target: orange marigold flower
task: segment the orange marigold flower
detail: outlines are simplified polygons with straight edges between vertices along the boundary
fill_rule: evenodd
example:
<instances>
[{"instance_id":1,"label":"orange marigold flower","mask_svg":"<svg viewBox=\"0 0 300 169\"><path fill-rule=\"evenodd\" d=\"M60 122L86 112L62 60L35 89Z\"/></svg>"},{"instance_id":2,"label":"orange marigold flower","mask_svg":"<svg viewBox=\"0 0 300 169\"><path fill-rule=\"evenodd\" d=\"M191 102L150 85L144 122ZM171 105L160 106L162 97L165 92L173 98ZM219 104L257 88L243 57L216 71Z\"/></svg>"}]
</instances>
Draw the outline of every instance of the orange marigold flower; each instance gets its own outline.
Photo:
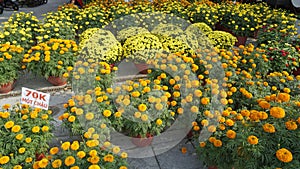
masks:
<instances>
[{"instance_id":1,"label":"orange marigold flower","mask_svg":"<svg viewBox=\"0 0 300 169\"><path fill-rule=\"evenodd\" d=\"M266 132L270 133L274 133L275 131L275 127L271 124L267 123L263 125L263 130Z\"/></svg>"},{"instance_id":2,"label":"orange marigold flower","mask_svg":"<svg viewBox=\"0 0 300 169\"><path fill-rule=\"evenodd\" d=\"M283 102L288 102L290 99L290 95L287 93L279 93L277 96L277 100Z\"/></svg>"},{"instance_id":3,"label":"orange marigold flower","mask_svg":"<svg viewBox=\"0 0 300 169\"><path fill-rule=\"evenodd\" d=\"M284 118L285 116L285 110L283 108L279 107L272 107L270 110L270 115L276 118Z\"/></svg>"},{"instance_id":4,"label":"orange marigold flower","mask_svg":"<svg viewBox=\"0 0 300 169\"><path fill-rule=\"evenodd\" d=\"M276 155L277 159L283 162L287 163L292 161L293 160L293 156L291 152L285 148L282 148L276 151Z\"/></svg>"},{"instance_id":5,"label":"orange marigold flower","mask_svg":"<svg viewBox=\"0 0 300 169\"><path fill-rule=\"evenodd\" d=\"M231 139L234 139L236 136L236 132L232 130L228 130L226 133L226 136Z\"/></svg>"},{"instance_id":6,"label":"orange marigold flower","mask_svg":"<svg viewBox=\"0 0 300 169\"><path fill-rule=\"evenodd\" d=\"M217 141L216 139L213 143L215 147L221 147L222 145L222 141L217 139Z\"/></svg>"},{"instance_id":7,"label":"orange marigold flower","mask_svg":"<svg viewBox=\"0 0 300 169\"><path fill-rule=\"evenodd\" d=\"M260 101L259 104L260 107L264 109L269 109L270 108L270 104L266 101Z\"/></svg>"},{"instance_id":8,"label":"orange marigold flower","mask_svg":"<svg viewBox=\"0 0 300 169\"><path fill-rule=\"evenodd\" d=\"M259 144L258 143L258 138L256 136L252 135L250 135L247 139L248 143L252 144L253 145Z\"/></svg>"},{"instance_id":9,"label":"orange marigold flower","mask_svg":"<svg viewBox=\"0 0 300 169\"><path fill-rule=\"evenodd\" d=\"M291 120L289 122L288 120L285 124L286 128L289 130L296 130L298 127L296 122Z\"/></svg>"}]
</instances>

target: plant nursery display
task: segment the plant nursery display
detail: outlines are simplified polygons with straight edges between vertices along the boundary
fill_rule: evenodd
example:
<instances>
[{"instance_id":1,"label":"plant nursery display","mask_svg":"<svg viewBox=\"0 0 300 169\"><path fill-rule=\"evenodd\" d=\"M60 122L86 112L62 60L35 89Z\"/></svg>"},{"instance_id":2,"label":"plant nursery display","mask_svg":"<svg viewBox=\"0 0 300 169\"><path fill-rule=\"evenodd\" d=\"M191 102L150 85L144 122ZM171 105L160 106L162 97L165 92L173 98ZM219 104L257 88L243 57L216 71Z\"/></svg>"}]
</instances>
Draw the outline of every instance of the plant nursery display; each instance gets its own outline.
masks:
<instances>
[{"instance_id":1,"label":"plant nursery display","mask_svg":"<svg viewBox=\"0 0 300 169\"><path fill-rule=\"evenodd\" d=\"M198 143L195 147L200 161L207 167L223 169L298 169L300 165L300 113L300 74L300 36L297 37L296 16L285 10L272 8L265 3L215 2L207 0L199 2L177 1L166 0L160 1L109 1L95 0L81 8L68 4L59 7L58 11L50 12L44 15L44 19L40 21L31 13L13 13L7 21L1 24L0 37L0 85L6 89L0 88L1 96L10 91L24 70L46 78L55 85L69 85L74 93L65 102L58 117L59 122L72 134L79 137L74 140L65 140L59 144L50 146L53 135L53 116L51 110L44 110L19 104L14 105L6 104L0 106L0 146L0 168L9 169L33 168L90 169L129 169L126 149L113 144L113 130L131 138L136 148L152 145L155 140L179 121L191 141ZM118 64L124 61L132 61L143 75L126 81L118 78ZM241 38L247 39L254 38L253 43L242 43Z\"/></svg>"},{"instance_id":2,"label":"plant nursery display","mask_svg":"<svg viewBox=\"0 0 300 169\"><path fill-rule=\"evenodd\" d=\"M22 61L25 65L26 69L31 71L46 78L53 77L65 78L65 79L69 77L69 73L73 68L76 57L76 53L78 49L76 42L71 40L55 39L50 39L49 41L42 43L37 44L36 46L32 46L30 50L28 50L24 57Z\"/></svg>"},{"instance_id":3,"label":"plant nursery display","mask_svg":"<svg viewBox=\"0 0 300 169\"><path fill-rule=\"evenodd\" d=\"M1 61L0 64L1 68L0 71L1 73L0 78L0 82L1 88L5 86L10 88L7 88L9 89L2 91L5 92L5 93L10 91L10 89L12 89L14 81L18 79L19 73L22 69L21 63L24 51L24 50L22 47L14 45L10 45L9 43L5 44L0 45L0 56L1 54L0 61ZM0 89L0 90L4 90L2 89Z\"/></svg>"},{"instance_id":4,"label":"plant nursery display","mask_svg":"<svg viewBox=\"0 0 300 169\"><path fill-rule=\"evenodd\" d=\"M52 131L53 127L50 123L53 119L51 115L52 111L50 110L46 111L38 108L32 108L27 105L16 105L4 104L2 106L0 116L1 136L0 142L3 146L0 151L1 156L0 159L0 166L3 168L17 168L18 166L22 166L25 168L31 168L36 159L36 156L47 152L47 150L49 147L48 143L53 137Z\"/></svg>"}]
</instances>

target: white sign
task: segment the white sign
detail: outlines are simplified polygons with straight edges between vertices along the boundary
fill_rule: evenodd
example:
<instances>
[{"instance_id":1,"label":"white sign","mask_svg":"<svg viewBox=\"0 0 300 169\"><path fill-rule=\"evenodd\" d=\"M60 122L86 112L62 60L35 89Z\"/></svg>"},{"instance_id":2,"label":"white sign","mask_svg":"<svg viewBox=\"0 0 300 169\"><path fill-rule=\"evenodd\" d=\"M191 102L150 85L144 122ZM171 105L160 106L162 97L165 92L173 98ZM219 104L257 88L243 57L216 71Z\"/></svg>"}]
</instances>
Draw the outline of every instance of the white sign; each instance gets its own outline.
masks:
<instances>
[{"instance_id":1,"label":"white sign","mask_svg":"<svg viewBox=\"0 0 300 169\"><path fill-rule=\"evenodd\" d=\"M40 108L46 110L48 110L50 98L50 94L41 92L31 89L23 87L22 87L21 104L26 104L35 107Z\"/></svg>"}]
</instances>

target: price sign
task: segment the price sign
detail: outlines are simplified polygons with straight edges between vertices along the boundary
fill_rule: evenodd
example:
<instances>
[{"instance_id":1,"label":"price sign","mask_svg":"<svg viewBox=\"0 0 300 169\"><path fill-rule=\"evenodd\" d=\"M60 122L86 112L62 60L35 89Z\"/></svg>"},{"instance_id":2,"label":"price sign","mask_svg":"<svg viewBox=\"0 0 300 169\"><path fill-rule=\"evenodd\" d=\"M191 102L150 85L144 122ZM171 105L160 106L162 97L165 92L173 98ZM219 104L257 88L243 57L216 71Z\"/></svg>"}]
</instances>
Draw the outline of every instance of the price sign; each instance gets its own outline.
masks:
<instances>
[{"instance_id":1,"label":"price sign","mask_svg":"<svg viewBox=\"0 0 300 169\"><path fill-rule=\"evenodd\" d=\"M50 94L41 92L31 89L23 87L22 87L21 104L26 104L35 107L43 109L48 110L50 99Z\"/></svg>"}]
</instances>

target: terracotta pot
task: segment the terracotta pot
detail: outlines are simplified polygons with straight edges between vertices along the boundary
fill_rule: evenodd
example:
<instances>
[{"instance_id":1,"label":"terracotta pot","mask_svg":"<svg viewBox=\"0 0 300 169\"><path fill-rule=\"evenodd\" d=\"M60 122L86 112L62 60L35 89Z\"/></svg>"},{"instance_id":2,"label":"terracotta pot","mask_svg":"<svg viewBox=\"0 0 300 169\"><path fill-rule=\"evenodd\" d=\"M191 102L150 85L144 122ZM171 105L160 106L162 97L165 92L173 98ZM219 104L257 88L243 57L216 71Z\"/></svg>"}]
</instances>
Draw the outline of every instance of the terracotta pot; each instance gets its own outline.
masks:
<instances>
[{"instance_id":1,"label":"terracotta pot","mask_svg":"<svg viewBox=\"0 0 300 169\"><path fill-rule=\"evenodd\" d=\"M148 68L148 64L142 63L136 64L135 62L135 65L140 74L148 74L148 70L147 72Z\"/></svg>"},{"instance_id":2,"label":"terracotta pot","mask_svg":"<svg viewBox=\"0 0 300 169\"><path fill-rule=\"evenodd\" d=\"M238 41L234 44L236 45L234 46L245 45L247 40L247 36L238 36L236 37Z\"/></svg>"},{"instance_id":3,"label":"terracotta pot","mask_svg":"<svg viewBox=\"0 0 300 169\"><path fill-rule=\"evenodd\" d=\"M47 158L46 157L43 153L36 153L35 157L36 155L36 161L39 161L43 159L43 158Z\"/></svg>"},{"instance_id":4,"label":"terracotta pot","mask_svg":"<svg viewBox=\"0 0 300 169\"><path fill-rule=\"evenodd\" d=\"M61 86L66 84L67 83L67 79L62 77L49 76L47 80L49 81L47 82L49 82L55 86Z\"/></svg>"},{"instance_id":5,"label":"terracotta pot","mask_svg":"<svg viewBox=\"0 0 300 169\"><path fill-rule=\"evenodd\" d=\"M14 88L15 81L14 81L12 82L11 82L4 84L0 86L0 93L7 93L13 90Z\"/></svg>"},{"instance_id":6,"label":"terracotta pot","mask_svg":"<svg viewBox=\"0 0 300 169\"><path fill-rule=\"evenodd\" d=\"M225 27L219 23L218 22L215 26L215 30L223 31L233 34L233 32L229 29Z\"/></svg>"},{"instance_id":7,"label":"terracotta pot","mask_svg":"<svg viewBox=\"0 0 300 169\"><path fill-rule=\"evenodd\" d=\"M219 169L215 166L209 166L208 169Z\"/></svg>"},{"instance_id":8,"label":"terracotta pot","mask_svg":"<svg viewBox=\"0 0 300 169\"><path fill-rule=\"evenodd\" d=\"M298 68L291 73L295 76L300 75L300 67Z\"/></svg>"},{"instance_id":9,"label":"terracotta pot","mask_svg":"<svg viewBox=\"0 0 300 169\"><path fill-rule=\"evenodd\" d=\"M145 147L149 146L152 142L153 138L153 136L148 134L146 138L141 138L140 136L134 137L131 139L132 143L138 147Z\"/></svg>"},{"instance_id":10,"label":"terracotta pot","mask_svg":"<svg viewBox=\"0 0 300 169\"><path fill-rule=\"evenodd\" d=\"M208 169L218 169L218 167L216 166L209 166ZM231 168L234 169L234 167Z\"/></svg>"},{"instance_id":11,"label":"terracotta pot","mask_svg":"<svg viewBox=\"0 0 300 169\"><path fill-rule=\"evenodd\" d=\"M255 30L253 34L253 38L257 39L258 37L259 30Z\"/></svg>"}]
</instances>

